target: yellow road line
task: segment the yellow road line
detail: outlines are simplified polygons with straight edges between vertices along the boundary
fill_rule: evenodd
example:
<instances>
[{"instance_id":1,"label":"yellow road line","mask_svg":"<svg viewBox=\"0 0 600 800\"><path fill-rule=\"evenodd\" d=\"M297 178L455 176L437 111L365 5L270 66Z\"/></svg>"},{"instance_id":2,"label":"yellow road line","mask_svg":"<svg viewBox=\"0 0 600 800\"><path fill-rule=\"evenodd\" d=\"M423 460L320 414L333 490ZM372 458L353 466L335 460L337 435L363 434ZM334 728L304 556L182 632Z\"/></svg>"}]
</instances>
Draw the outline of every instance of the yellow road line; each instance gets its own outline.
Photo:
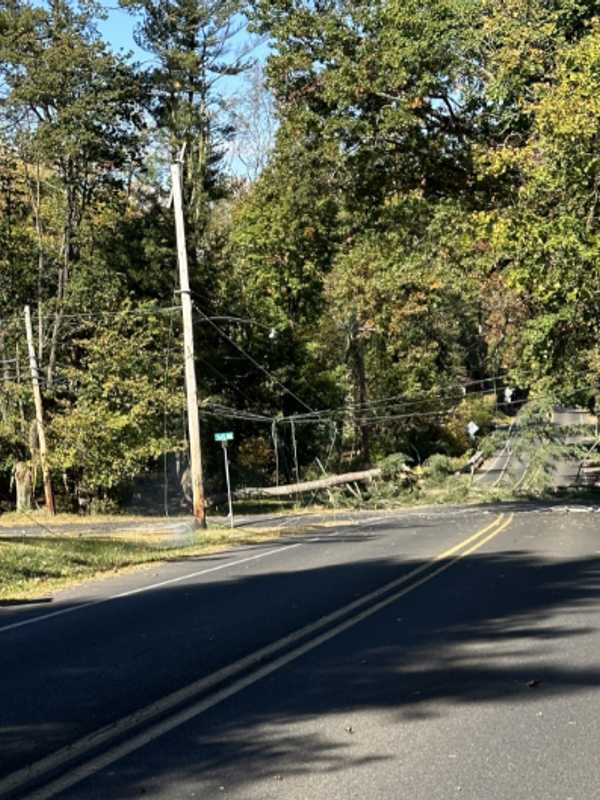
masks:
<instances>
[{"instance_id":1,"label":"yellow road line","mask_svg":"<svg viewBox=\"0 0 600 800\"><path fill-rule=\"evenodd\" d=\"M72 770L28 796L29 800L47 800L202 713L369 617L448 569L465 556L475 551L508 527L512 521L513 514L506 521L502 513L493 522L419 567L310 624L238 661L169 695L154 703L105 727L11 775L0 782L0 795L11 792L74 759L79 758L96 748L165 713L197 695L249 668L257 667L252 673L236 680L228 686L193 704ZM408 583L403 589L379 601L263 666L259 664L282 649L329 625L333 622L395 588ZM417 580L413 580L436 564L456 554L453 558Z\"/></svg>"},{"instance_id":2,"label":"yellow road line","mask_svg":"<svg viewBox=\"0 0 600 800\"><path fill-rule=\"evenodd\" d=\"M500 514L493 522L458 544L436 556L431 562L434 563L450 556L486 533L500 523L501 523L504 518L505 514ZM422 568L419 568L408 575L407 578L423 570ZM514 515L510 515L511 522Z\"/></svg>"},{"instance_id":3,"label":"yellow road line","mask_svg":"<svg viewBox=\"0 0 600 800\"><path fill-rule=\"evenodd\" d=\"M462 557L466 556L477 550L504 530L510 526L514 517L512 513L509 517L499 528L472 547L462 553L461 556Z\"/></svg>"}]
</instances>

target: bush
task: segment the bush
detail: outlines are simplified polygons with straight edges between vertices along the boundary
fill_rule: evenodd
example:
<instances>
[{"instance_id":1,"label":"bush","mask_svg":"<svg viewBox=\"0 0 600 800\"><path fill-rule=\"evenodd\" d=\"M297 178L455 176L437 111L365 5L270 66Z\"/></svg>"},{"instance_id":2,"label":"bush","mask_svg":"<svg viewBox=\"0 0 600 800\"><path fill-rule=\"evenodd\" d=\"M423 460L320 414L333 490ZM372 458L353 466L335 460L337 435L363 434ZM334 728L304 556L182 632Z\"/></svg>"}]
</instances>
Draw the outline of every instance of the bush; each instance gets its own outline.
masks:
<instances>
[{"instance_id":1,"label":"bush","mask_svg":"<svg viewBox=\"0 0 600 800\"><path fill-rule=\"evenodd\" d=\"M379 462L377 466L382 470L381 478L385 480L395 480L404 475L406 466L410 460L408 456L402 453L396 453L388 456Z\"/></svg>"},{"instance_id":2,"label":"bush","mask_svg":"<svg viewBox=\"0 0 600 800\"><path fill-rule=\"evenodd\" d=\"M115 515L120 513L119 504L113 499L106 496L101 497L97 496L92 498L89 505L89 514L94 515Z\"/></svg>"},{"instance_id":3,"label":"bush","mask_svg":"<svg viewBox=\"0 0 600 800\"><path fill-rule=\"evenodd\" d=\"M438 484L442 483L457 472L461 470L465 462L463 458L455 458L441 454L435 454L426 461L423 468L424 475L427 480L432 483Z\"/></svg>"}]
</instances>

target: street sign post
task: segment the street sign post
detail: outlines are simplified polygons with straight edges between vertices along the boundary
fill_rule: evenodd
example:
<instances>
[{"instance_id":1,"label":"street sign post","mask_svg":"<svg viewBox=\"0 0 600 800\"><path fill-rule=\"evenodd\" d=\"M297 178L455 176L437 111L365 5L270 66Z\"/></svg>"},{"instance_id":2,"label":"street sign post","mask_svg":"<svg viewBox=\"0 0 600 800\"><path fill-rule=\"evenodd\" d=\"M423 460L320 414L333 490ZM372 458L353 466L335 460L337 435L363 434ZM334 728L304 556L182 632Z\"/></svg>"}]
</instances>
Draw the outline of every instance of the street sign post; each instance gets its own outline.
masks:
<instances>
[{"instance_id":1,"label":"street sign post","mask_svg":"<svg viewBox=\"0 0 600 800\"><path fill-rule=\"evenodd\" d=\"M234 436L233 432L221 432L213 434L216 442L221 442L223 450L228 499L230 526L232 529L234 526L234 521L231 490L228 455L228 442L233 440Z\"/></svg>"}]
</instances>

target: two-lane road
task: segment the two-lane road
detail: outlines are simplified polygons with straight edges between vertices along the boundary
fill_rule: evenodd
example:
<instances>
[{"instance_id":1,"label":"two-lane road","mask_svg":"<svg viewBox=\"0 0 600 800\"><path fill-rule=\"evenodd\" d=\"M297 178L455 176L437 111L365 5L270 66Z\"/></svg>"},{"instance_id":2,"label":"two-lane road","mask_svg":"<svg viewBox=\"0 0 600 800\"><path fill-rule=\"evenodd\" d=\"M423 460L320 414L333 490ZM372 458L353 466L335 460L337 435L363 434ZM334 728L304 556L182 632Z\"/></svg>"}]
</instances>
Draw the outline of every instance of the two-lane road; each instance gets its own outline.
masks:
<instances>
[{"instance_id":1,"label":"two-lane road","mask_svg":"<svg viewBox=\"0 0 600 800\"><path fill-rule=\"evenodd\" d=\"M64 593L46 605L0 609L0 796L41 798L228 797L244 800L275 798L488 798L592 798L599 792L597 700L600 681L600 541L597 514L530 511L503 515L474 511L378 515L354 524L212 558L177 563Z\"/></svg>"}]
</instances>

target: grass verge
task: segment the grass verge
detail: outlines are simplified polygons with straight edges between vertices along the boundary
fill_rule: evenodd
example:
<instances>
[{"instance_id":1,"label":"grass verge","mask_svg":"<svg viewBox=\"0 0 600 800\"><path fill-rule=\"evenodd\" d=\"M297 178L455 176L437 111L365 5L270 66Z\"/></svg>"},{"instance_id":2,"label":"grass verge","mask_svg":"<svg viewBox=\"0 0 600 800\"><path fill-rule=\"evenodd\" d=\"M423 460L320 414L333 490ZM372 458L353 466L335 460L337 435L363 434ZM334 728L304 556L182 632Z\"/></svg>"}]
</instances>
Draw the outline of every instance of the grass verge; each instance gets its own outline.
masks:
<instances>
[{"instance_id":1,"label":"grass verge","mask_svg":"<svg viewBox=\"0 0 600 800\"><path fill-rule=\"evenodd\" d=\"M207 555L237 546L275 539L283 533L281 529L245 530L218 530L200 531L190 534L185 544L178 546L160 546L145 539L141 541L124 537L89 537L62 535L31 537L12 537L0 539L0 605L9 605L14 601L37 599L55 590L72 586L87 580L163 562Z\"/></svg>"},{"instance_id":2,"label":"grass verge","mask_svg":"<svg viewBox=\"0 0 600 800\"><path fill-rule=\"evenodd\" d=\"M70 513L61 513L51 516L44 510L33 510L26 513L13 511L5 512L0 515L0 529L20 526L33 527L37 525L41 527L56 525L90 525L106 523L139 523L148 524L154 521L164 523L167 518L133 515L117 515L113 514L81 515Z\"/></svg>"}]
</instances>

